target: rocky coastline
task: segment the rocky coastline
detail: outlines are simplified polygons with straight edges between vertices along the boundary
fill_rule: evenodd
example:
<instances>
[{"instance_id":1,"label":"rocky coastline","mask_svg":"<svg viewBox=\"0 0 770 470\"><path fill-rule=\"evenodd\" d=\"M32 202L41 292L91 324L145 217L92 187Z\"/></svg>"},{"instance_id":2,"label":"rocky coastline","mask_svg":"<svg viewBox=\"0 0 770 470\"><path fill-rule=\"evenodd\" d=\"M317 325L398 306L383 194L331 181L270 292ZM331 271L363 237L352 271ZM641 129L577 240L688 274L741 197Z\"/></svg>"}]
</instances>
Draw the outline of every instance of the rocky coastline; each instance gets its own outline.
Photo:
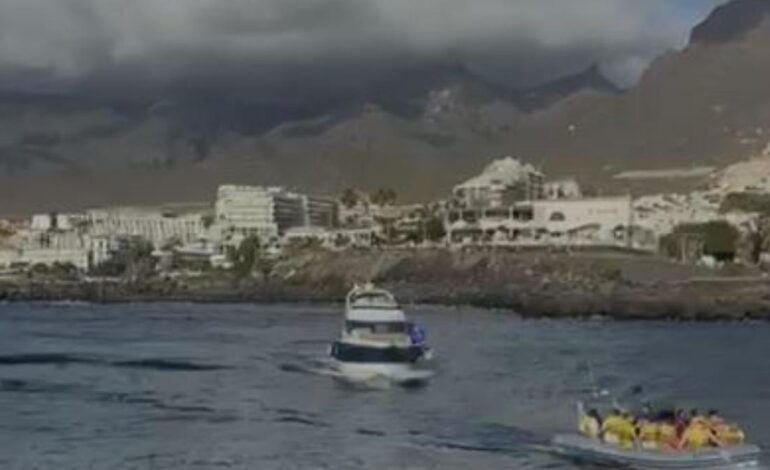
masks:
<instances>
[{"instance_id":1,"label":"rocky coastline","mask_svg":"<svg viewBox=\"0 0 770 470\"><path fill-rule=\"evenodd\" d=\"M523 252L496 250L453 251L437 249L432 250L371 251L338 253L322 252L301 253L275 263L269 272L243 278L226 271L166 274L137 280L80 278L62 279L27 276L0 279L0 301L154 302L159 301L279 303L314 302L341 302L351 285L370 280L392 290L404 304L463 305L507 311L529 318L602 318L622 320L681 320L685 321L770 320L770 279L755 268L732 266L716 269L680 264L656 257L614 252L595 253L577 252Z\"/></svg>"}]
</instances>

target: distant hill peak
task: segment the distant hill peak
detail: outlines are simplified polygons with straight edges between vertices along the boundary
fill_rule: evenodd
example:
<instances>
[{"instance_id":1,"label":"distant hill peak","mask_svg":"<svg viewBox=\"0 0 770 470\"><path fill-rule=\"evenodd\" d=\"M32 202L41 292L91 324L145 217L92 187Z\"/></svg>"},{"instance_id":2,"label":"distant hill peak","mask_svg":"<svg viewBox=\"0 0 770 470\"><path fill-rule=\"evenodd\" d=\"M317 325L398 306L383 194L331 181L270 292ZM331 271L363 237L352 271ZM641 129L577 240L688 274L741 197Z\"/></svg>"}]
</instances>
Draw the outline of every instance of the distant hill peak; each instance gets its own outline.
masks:
<instances>
[{"instance_id":1,"label":"distant hill peak","mask_svg":"<svg viewBox=\"0 0 770 470\"><path fill-rule=\"evenodd\" d=\"M701 23L692 30L690 44L707 44L731 42L740 39L770 17L770 0L733 0L723 5L718 7Z\"/></svg>"},{"instance_id":2,"label":"distant hill peak","mask_svg":"<svg viewBox=\"0 0 770 470\"><path fill-rule=\"evenodd\" d=\"M584 91L591 91L603 93L619 93L620 89L602 73L599 65L595 63L575 74L565 76L526 91L523 95L521 104L523 108L531 110L544 108L575 94Z\"/></svg>"}]
</instances>

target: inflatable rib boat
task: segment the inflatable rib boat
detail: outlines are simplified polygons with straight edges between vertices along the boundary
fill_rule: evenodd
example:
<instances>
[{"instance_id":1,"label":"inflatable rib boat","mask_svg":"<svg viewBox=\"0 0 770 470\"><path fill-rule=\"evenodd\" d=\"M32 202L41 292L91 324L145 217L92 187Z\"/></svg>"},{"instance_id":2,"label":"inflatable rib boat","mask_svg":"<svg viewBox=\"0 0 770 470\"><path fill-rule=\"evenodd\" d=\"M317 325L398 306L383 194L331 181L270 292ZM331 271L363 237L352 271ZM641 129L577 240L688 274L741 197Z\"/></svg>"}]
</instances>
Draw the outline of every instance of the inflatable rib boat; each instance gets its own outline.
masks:
<instances>
[{"instance_id":1,"label":"inflatable rib boat","mask_svg":"<svg viewBox=\"0 0 770 470\"><path fill-rule=\"evenodd\" d=\"M637 449L627 450L576 434L565 434L555 436L553 443L555 452L559 455L570 460L582 463L643 470L663 469L758 469L761 451L759 447L751 445L743 445L725 448L709 448L694 452L666 452Z\"/></svg>"}]
</instances>

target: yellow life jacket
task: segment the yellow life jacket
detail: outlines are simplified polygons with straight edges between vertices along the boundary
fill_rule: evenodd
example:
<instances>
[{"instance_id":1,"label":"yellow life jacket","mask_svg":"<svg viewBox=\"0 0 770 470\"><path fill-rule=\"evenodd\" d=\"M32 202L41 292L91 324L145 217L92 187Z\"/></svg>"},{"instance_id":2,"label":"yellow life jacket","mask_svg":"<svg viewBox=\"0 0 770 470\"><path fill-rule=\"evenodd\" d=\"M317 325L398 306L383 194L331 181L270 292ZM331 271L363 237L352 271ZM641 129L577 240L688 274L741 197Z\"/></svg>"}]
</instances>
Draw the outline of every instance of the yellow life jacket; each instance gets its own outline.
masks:
<instances>
[{"instance_id":1,"label":"yellow life jacket","mask_svg":"<svg viewBox=\"0 0 770 470\"><path fill-rule=\"evenodd\" d=\"M673 448L678 445L678 437L676 428L673 424L667 423L661 423L658 427L658 442L662 445Z\"/></svg>"},{"instance_id":2,"label":"yellow life jacket","mask_svg":"<svg viewBox=\"0 0 770 470\"><path fill-rule=\"evenodd\" d=\"M706 447L710 444L709 429L696 421L687 428L683 436L684 443L689 449L696 450Z\"/></svg>"},{"instance_id":3,"label":"yellow life jacket","mask_svg":"<svg viewBox=\"0 0 770 470\"><path fill-rule=\"evenodd\" d=\"M604 441L611 444L619 444L622 425L622 417L612 415L607 417L602 425L602 432L604 437Z\"/></svg>"},{"instance_id":4,"label":"yellow life jacket","mask_svg":"<svg viewBox=\"0 0 770 470\"><path fill-rule=\"evenodd\" d=\"M638 435L643 447L650 449L651 448L657 448L659 437L659 426L652 422L643 422L639 427L639 431Z\"/></svg>"},{"instance_id":5,"label":"yellow life jacket","mask_svg":"<svg viewBox=\"0 0 770 470\"><path fill-rule=\"evenodd\" d=\"M599 423L596 418L588 415L585 415L580 418L579 429L580 433L588 437L593 438L598 438L600 433L600 427Z\"/></svg>"},{"instance_id":6,"label":"yellow life jacket","mask_svg":"<svg viewBox=\"0 0 770 470\"><path fill-rule=\"evenodd\" d=\"M620 446L628 449L632 448L634 444L636 433L634 426L631 420L625 418L621 418L619 425L619 432Z\"/></svg>"}]
</instances>

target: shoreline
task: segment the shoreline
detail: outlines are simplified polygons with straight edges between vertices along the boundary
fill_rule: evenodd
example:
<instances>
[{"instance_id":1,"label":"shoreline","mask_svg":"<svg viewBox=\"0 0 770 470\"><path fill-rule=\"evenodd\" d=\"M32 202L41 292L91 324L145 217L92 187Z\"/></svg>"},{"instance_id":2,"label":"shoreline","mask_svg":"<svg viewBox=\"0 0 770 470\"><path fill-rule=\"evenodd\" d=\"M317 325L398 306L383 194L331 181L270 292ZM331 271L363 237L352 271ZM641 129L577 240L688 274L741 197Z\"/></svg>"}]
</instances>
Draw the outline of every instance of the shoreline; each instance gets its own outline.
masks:
<instances>
[{"instance_id":1,"label":"shoreline","mask_svg":"<svg viewBox=\"0 0 770 470\"><path fill-rule=\"evenodd\" d=\"M311 253L278 263L268 279L239 279L224 271L186 277L154 278L132 283L118 280L94 281L26 278L0 280L0 302L89 302L97 304L168 302L208 303L299 304L321 303L330 305L341 304L353 283L370 281L392 291L404 305L468 307L506 312L525 318L702 321L770 320L770 281L763 273L734 268L731 272L715 271L637 255L518 253L496 251L462 252L433 250L424 252Z\"/></svg>"},{"instance_id":2,"label":"shoreline","mask_svg":"<svg viewBox=\"0 0 770 470\"><path fill-rule=\"evenodd\" d=\"M730 293L722 292L721 298L694 301L671 297L671 293L629 291L621 294L606 296L577 295L573 293L552 296L534 292L504 293L490 291L454 292L450 294L415 296L413 291L426 286L416 286L406 289L402 286L381 285L395 293L405 306L424 307L466 308L493 311L526 319L559 319L618 321L722 322L762 321L770 323L770 302L759 302L753 299L737 299ZM32 292L10 291L3 285L0 289L0 304L29 303L82 303L92 305L103 305L157 303L221 304L284 305L296 306L317 304L342 308L344 296L301 293L293 289L291 294L283 286L274 291L264 288L249 292L211 293L141 293L126 291L122 285L119 291L96 297L87 293L79 295L57 289L37 288ZM770 285L762 283L762 290L770 291Z\"/></svg>"}]
</instances>

